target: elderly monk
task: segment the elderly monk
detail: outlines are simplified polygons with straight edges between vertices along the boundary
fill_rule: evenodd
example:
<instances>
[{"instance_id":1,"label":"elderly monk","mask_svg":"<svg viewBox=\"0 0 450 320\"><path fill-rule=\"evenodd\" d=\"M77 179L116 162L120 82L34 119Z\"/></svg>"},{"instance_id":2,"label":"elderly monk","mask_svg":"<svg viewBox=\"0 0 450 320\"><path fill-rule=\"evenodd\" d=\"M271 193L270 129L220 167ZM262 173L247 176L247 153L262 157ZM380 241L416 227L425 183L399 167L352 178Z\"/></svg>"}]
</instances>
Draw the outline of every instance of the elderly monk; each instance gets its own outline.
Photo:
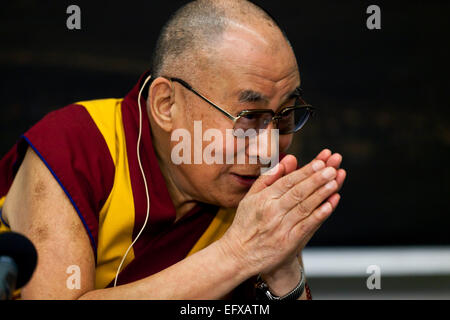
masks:
<instances>
[{"instance_id":1,"label":"elderly monk","mask_svg":"<svg viewBox=\"0 0 450 320\"><path fill-rule=\"evenodd\" d=\"M10 229L28 235L38 250L38 265L30 282L20 291L23 299L218 299L253 293L262 298L306 299L305 276L302 270L301 251L315 232L335 209L341 196L337 193L344 182L345 171L339 168L342 157L325 149L310 163L298 169L296 158L286 154L268 174L261 175L262 161L244 163L173 163L172 150L177 143L172 136L176 129L188 130L194 145L194 121L201 121L203 131L213 127L229 140L230 128L279 129L279 152L286 151L296 133L308 118L311 108L300 97L300 77L295 56L287 38L267 12L247 1L191 1L175 13L163 28L154 53L150 78L147 72L125 98L79 102L51 113L23 135L21 139L0 162L0 206L2 206L2 230ZM248 143L245 146L246 160L260 156ZM234 130L231 140L243 139ZM222 153L230 158L229 148ZM231 150L236 157L238 147Z\"/></svg>"}]
</instances>

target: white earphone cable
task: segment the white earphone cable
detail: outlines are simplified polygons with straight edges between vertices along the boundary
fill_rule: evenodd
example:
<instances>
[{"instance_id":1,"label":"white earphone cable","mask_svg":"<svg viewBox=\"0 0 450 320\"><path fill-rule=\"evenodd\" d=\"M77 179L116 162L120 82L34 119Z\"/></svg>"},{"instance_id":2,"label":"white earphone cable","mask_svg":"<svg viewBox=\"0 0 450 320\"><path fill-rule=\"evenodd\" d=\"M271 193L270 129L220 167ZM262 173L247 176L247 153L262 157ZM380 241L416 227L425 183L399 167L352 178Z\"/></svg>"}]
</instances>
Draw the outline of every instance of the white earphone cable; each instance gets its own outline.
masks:
<instances>
[{"instance_id":1,"label":"white earphone cable","mask_svg":"<svg viewBox=\"0 0 450 320\"><path fill-rule=\"evenodd\" d=\"M139 92L138 97L139 121L139 130L137 144L137 158L139 166L142 176L145 188L147 204L146 216L145 221L141 229L136 237L126 251L117 270L114 283L114 287L116 287L119 274L123 264L129 252L135 243L139 238L141 234L145 228L149 217L150 203L149 193L145 174L143 170L141 161L140 156L140 145L142 130L142 116L141 103L140 101L142 92L145 87L147 83L151 78L151 75L149 75L144 82Z\"/></svg>"}]
</instances>

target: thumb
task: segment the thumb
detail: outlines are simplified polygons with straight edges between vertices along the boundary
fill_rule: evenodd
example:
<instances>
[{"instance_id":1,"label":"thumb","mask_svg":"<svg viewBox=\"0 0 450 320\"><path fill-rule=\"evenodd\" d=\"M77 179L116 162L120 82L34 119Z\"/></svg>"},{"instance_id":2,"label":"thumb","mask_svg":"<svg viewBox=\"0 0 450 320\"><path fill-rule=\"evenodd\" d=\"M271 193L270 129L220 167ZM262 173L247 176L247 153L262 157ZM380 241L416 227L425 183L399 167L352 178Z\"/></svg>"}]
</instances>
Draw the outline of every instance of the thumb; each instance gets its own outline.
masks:
<instances>
[{"instance_id":1,"label":"thumb","mask_svg":"<svg viewBox=\"0 0 450 320\"><path fill-rule=\"evenodd\" d=\"M257 193L274 183L277 180L284 175L285 171L285 167L283 163L279 161L279 163L267 172L265 174L261 174L258 179L254 182L252 186L249 190L247 194L252 194Z\"/></svg>"}]
</instances>

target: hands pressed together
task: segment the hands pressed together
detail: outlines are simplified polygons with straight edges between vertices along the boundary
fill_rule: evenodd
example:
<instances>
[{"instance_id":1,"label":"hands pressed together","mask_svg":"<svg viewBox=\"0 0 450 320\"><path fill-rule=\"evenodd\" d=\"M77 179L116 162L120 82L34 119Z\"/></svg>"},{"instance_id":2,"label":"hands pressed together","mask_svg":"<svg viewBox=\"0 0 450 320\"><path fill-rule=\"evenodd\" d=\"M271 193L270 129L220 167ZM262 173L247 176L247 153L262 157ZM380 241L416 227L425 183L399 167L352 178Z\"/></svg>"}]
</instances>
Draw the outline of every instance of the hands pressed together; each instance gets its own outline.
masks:
<instances>
[{"instance_id":1,"label":"hands pressed together","mask_svg":"<svg viewBox=\"0 0 450 320\"><path fill-rule=\"evenodd\" d=\"M228 250L243 267L252 275L261 274L268 284L275 291L281 292L282 283L288 283L288 278L292 279L300 276L298 256L317 230L336 208L340 199L339 191L342 186L346 176L345 170L341 169L342 156L337 153L332 154L330 150L325 149L311 162L297 170L297 159L291 155L286 156L267 174L263 175L257 180L244 198L240 203L233 223L222 239Z\"/></svg>"}]
</instances>

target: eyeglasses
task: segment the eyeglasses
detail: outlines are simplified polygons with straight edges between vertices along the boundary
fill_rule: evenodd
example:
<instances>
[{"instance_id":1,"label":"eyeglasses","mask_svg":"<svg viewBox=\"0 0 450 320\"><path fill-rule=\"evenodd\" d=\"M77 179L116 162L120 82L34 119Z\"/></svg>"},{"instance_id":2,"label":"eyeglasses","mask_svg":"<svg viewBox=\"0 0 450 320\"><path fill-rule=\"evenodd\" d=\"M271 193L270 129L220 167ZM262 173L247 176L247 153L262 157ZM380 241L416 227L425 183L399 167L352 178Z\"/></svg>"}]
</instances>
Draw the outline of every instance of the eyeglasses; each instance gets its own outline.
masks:
<instances>
[{"instance_id":1,"label":"eyeglasses","mask_svg":"<svg viewBox=\"0 0 450 320\"><path fill-rule=\"evenodd\" d=\"M178 78L170 78L170 80L178 83L198 96L233 121L234 125L233 130L233 134L238 137L245 135L251 130L257 132L262 129L266 129L272 121L274 123L274 127L278 129L280 134L284 135L294 133L301 129L312 115L315 109L304 101L300 96L296 97L295 105L286 107L276 113L270 109L261 109L243 110L236 116L234 116L223 109L195 90L186 82Z\"/></svg>"}]
</instances>

